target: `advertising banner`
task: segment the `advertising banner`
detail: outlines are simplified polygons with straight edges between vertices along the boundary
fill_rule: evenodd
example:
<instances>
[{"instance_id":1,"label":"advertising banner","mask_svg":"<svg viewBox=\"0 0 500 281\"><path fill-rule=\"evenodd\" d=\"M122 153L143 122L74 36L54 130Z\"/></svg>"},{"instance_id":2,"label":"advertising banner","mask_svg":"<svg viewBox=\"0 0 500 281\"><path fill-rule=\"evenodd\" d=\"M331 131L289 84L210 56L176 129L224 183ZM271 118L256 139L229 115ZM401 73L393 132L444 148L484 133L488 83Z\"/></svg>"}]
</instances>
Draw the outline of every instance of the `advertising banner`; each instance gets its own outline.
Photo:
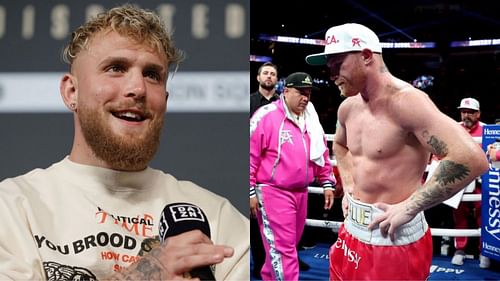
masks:
<instances>
[{"instance_id":1,"label":"advertising banner","mask_svg":"<svg viewBox=\"0 0 500 281\"><path fill-rule=\"evenodd\" d=\"M499 161L492 161L490 158L490 168L482 177L482 221L481 232L482 254L483 255L500 261L500 170ZM484 150L487 151L489 146L491 145L500 149L500 125L487 125L483 127L483 136L482 145Z\"/></svg>"}]
</instances>

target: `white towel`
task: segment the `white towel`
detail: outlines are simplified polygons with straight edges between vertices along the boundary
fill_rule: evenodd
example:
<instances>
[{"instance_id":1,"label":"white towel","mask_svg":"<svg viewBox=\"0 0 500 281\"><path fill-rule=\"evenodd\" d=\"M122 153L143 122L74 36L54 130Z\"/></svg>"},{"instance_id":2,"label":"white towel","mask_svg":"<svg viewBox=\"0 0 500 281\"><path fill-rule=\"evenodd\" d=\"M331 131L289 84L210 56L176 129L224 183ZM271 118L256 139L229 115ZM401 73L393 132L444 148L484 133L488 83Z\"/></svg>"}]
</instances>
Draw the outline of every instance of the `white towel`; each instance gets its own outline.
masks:
<instances>
[{"instance_id":1,"label":"white towel","mask_svg":"<svg viewBox=\"0 0 500 281\"><path fill-rule=\"evenodd\" d=\"M317 113L315 109L313 103L309 102L304 112L305 116L305 121L307 130L309 134L311 140L310 147L310 160L316 163L318 166L323 167L325 163L323 156L324 153L327 148L324 141L324 131L321 124Z\"/></svg>"}]
</instances>

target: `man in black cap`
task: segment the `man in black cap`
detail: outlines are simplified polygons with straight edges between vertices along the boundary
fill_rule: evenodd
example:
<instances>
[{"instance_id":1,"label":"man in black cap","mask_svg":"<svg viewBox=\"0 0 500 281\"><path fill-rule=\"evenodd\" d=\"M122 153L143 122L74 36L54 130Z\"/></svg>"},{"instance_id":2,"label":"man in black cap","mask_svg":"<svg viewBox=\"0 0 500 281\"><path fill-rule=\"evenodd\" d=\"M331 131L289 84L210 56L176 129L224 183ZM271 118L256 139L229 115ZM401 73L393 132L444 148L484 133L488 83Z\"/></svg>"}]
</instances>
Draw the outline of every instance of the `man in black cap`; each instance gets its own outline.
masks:
<instances>
[{"instance_id":1,"label":"man in black cap","mask_svg":"<svg viewBox=\"0 0 500 281\"><path fill-rule=\"evenodd\" d=\"M324 133L313 105L309 101L313 87L312 79L309 74L302 72L296 72L286 78L284 91L279 100L258 109L250 120L250 206L252 215L257 217L266 252L266 260L261 272L263 280L298 280L299 270L296 247L301 237L305 225L307 210L308 186L316 178L318 183L324 187L325 200L324 209L330 209L333 203L333 191L336 181L333 175Z\"/></svg>"}]
</instances>

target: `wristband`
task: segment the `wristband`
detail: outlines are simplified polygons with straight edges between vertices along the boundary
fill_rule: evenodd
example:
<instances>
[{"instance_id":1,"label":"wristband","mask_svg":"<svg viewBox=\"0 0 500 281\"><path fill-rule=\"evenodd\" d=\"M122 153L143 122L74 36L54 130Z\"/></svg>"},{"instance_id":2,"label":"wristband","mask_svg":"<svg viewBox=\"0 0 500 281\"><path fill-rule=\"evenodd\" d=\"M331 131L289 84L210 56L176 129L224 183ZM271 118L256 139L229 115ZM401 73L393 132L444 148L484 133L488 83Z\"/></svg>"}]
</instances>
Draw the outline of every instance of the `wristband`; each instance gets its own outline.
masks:
<instances>
[{"instance_id":1,"label":"wristband","mask_svg":"<svg viewBox=\"0 0 500 281\"><path fill-rule=\"evenodd\" d=\"M335 191L335 187L331 182L327 182L323 184L323 189L326 190L330 190Z\"/></svg>"}]
</instances>

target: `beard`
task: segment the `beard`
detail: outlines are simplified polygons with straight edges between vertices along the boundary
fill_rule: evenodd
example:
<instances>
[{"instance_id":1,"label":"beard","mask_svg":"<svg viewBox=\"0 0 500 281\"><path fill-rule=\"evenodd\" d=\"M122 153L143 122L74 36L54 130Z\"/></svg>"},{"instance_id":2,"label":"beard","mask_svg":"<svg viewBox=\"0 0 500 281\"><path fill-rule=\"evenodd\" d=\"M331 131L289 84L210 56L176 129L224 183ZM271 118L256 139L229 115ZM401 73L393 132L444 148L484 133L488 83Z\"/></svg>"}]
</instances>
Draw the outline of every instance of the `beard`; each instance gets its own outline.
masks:
<instances>
[{"instance_id":1,"label":"beard","mask_svg":"<svg viewBox=\"0 0 500 281\"><path fill-rule=\"evenodd\" d=\"M363 72L362 72L358 70L354 70L349 77L343 76L339 77L341 85L337 85L338 88L340 93L339 93L341 97L346 98L358 95L362 90L359 85L364 85L365 81L366 81L366 77Z\"/></svg>"},{"instance_id":2,"label":"beard","mask_svg":"<svg viewBox=\"0 0 500 281\"><path fill-rule=\"evenodd\" d=\"M463 118L463 120L462 120L465 127L469 129L471 129L477 122L477 121L475 122L472 120L468 118Z\"/></svg>"},{"instance_id":3,"label":"beard","mask_svg":"<svg viewBox=\"0 0 500 281\"><path fill-rule=\"evenodd\" d=\"M345 84L341 86L338 86L338 88L340 93L339 94L341 97L346 98L347 96L346 91L345 93L345 88L344 86Z\"/></svg>"},{"instance_id":4,"label":"beard","mask_svg":"<svg viewBox=\"0 0 500 281\"><path fill-rule=\"evenodd\" d=\"M262 87L264 89L269 91L275 88L276 84L277 83L271 83L273 82L266 83L266 81L260 83L260 87Z\"/></svg>"},{"instance_id":5,"label":"beard","mask_svg":"<svg viewBox=\"0 0 500 281\"><path fill-rule=\"evenodd\" d=\"M348 83L345 79L343 85L337 86L339 90L339 95L344 98L357 95L359 92L353 90Z\"/></svg>"},{"instance_id":6,"label":"beard","mask_svg":"<svg viewBox=\"0 0 500 281\"><path fill-rule=\"evenodd\" d=\"M112 128L107 124L102 112L97 110L80 106L78 116L81 126L84 138L96 157L104 161L114 170L135 171L145 169L154 156L159 146L162 127L163 127L163 118L152 119L148 126L146 133L141 136L134 135L130 133L125 134L121 136L113 133Z\"/></svg>"}]
</instances>

